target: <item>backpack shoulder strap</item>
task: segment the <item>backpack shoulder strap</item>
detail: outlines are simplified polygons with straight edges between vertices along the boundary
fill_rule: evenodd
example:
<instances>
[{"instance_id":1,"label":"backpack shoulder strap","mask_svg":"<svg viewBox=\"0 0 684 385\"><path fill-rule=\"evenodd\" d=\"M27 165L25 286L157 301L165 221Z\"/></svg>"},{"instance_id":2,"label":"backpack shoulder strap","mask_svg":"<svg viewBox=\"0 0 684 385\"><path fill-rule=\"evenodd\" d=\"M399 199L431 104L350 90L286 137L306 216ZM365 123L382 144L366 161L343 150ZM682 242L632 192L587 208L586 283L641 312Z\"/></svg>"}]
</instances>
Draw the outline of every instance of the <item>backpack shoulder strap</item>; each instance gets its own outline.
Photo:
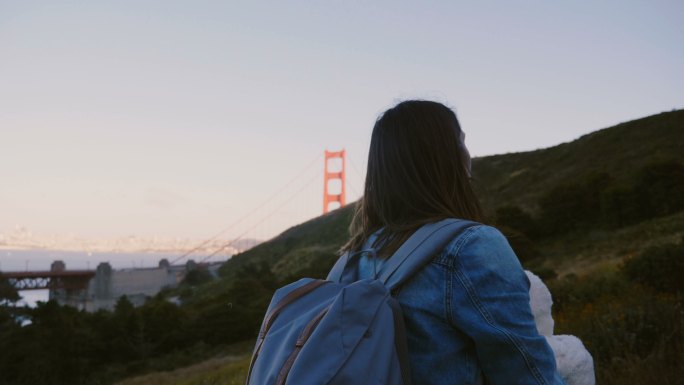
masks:
<instances>
[{"instance_id":1,"label":"backpack shoulder strap","mask_svg":"<svg viewBox=\"0 0 684 385\"><path fill-rule=\"evenodd\" d=\"M452 218L448 218L441 221L424 225L415 232L386 262L380 272L379 280L383 282L387 288L391 290L397 287L404 282L426 264L452 240L457 235L466 229L470 227L478 225L479 223L466 220Z\"/></svg>"},{"instance_id":2,"label":"backpack shoulder strap","mask_svg":"<svg viewBox=\"0 0 684 385\"><path fill-rule=\"evenodd\" d=\"M339 257L327 276L326 280L334 282L340 282L342 278L345 267L349 260L350 252L348 251Z\"/></svg>"},{"instance_id":3,"label":"backpack shoulder strap","mask_svg":"<svg viewBox=\"0 0 684 385\"><path fill-rule=\"evenodd\" d=\"M357 280L357 275L355 271L350 268L355 262L362 252L375 252L371 247L380 233L382 229L380 229L371 234L370 236L364 243L360 249L355 251L348 251L339 257L331 269L326 279L329 281L349 284Z\"/></svg>"}]
</instances>

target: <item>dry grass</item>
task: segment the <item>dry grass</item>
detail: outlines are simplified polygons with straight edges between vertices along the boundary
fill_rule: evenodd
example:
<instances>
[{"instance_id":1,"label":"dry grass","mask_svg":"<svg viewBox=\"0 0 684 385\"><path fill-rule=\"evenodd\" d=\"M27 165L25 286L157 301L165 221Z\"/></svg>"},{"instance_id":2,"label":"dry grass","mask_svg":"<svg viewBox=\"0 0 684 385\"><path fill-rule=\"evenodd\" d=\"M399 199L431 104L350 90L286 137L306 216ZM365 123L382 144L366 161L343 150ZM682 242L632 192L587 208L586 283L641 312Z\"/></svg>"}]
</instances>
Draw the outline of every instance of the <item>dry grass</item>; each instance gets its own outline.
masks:
<instances>
[{"instance_id":1,"label":"dry grass","mask_svg":"<svg viewBox=\"0 0 684 385\"><path fill-rule=\"evenodd\" d=\"M244 384L245 378L250 358L249 354L240 356L227 356L214 358L189 367L181 368L172 371L153 373L125 380L116 384L118 385L223 385Z\"/></svg>"},{"instance_id":2,"label":"dry grass","mask_svg":"<svg viewBox=\"0 0 684 385\"><path fill-rule=\"evenodd\" d=\"M598 271L615 269L622 264L624 258L628 258L637 255L649 247L671 243L675 243L684 237L684 211L676 214L665 217L651 219L628 227L606 230L597 228L589 234L568 235L560 239L541 242L538 247L545 259L542 266L553 269L561 277L571 274L580 277L592 274Z\"/></svg>"}]
</instances>

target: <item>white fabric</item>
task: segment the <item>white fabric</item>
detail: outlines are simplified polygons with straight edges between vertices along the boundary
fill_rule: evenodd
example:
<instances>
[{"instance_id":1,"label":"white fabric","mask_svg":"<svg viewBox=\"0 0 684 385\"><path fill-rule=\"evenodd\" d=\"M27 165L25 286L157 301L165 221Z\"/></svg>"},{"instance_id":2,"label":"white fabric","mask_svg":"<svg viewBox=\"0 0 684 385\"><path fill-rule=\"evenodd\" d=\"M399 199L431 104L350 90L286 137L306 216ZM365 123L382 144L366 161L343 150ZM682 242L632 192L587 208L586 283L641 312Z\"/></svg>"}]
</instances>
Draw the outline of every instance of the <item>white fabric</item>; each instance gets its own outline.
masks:
<instances>
[{"instance_id":1,"label":"white fabric","mask_svg":"<svg viewBox=\"0 0 684 385\"><path fill-rule=\"evenodd\" d=\"M546 338L555 355L559 373L567 385L595 385L594 365L592 356L577 337L570 335L553 335L554 322L552 317L551 308L553 303L551 293L541 279L529 271L525 271L530 281L530 301L531 307L539 333Z\"/></svg>"}]
</instances>

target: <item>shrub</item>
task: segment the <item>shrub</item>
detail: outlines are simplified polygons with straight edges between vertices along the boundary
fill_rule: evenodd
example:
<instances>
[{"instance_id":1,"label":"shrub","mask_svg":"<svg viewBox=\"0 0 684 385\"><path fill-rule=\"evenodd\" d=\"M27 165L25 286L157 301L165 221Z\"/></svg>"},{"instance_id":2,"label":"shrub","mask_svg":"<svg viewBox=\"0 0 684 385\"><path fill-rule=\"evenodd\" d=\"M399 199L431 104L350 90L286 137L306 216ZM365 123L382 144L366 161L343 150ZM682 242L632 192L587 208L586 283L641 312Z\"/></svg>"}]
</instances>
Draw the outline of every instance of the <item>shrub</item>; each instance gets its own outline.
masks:
<instances>
[{"instance_id":1,"label":"shrub","mask_svg":"<svg viewBox=\"0 0 684 385\"><path fill-rule=\"evenodd\" d=\"M538 226L533 217L519 207L514 205L505 205L498 208L495 213L495 221L497 225L513 229L530 237L535 237L539 234Z\"/></svg>"},{"instance_id":2,"label":"shrub","mask_svg":"<svg viewBox=\"0 0 684 385\"><path fill-rule=\"evenodd\" d=\"M626 385L648 383L681 383L680 363L684 360L684 310L681 291L672 291L676 281L671 279L682 274L671 266L680 264L681 258L676 258L682 245L670 245L666 247L653 248L625 263L621 269L612 271L595 273L581 278L573 277L550 282L549 286L554 298L554 318L556 322L556 334L574 334L581 339L594 358L597 376L597 383ZM670 277L666 271L668 265L673 269ZM664 286L653 285L660 281ZM628 372L629 376L622 375Z\"/></svg>"},{"instance_id":3,"label":"shrub","mask_svg":"<svg viewBox=\"0 0 684 385\"><path fill-rule=\"evenodd\" d=\"M196 286L212 281L213 277L209 271L205 268L197 268L191 270L187 272L180 285Z\"/></svg>"},{"instance_id":4,"label":"shrub","mask_svg":"<svg viewBox=\"0 0 684 385\"><path fill-rule=\"evenodd\" d=\"M603 194L613 183L612 179L607 173L599 173L589 175L577 181L558 185L546 192L539 200L540 212L540 219L545 234L554 234L572 230L600 223L602 219L601 203Z\"/></svg>"},{"instance_id":5,"label":"shrub","mask_svg":"<svg viewBox=\"0 0 684 385\"><path fill-rule=\"evenodd\" d=\"M524 234L513 229L503 226L498 226L499 230L505 235L511 247L522 264L525 264L538 259L541 255L533 242Z\"/></svg>"},{"instance_id":6,"label":"shrub","mask_svg":"<svg viewBox=\"0 0 684 385\"><path fill-rule=\"evenodd\" d=\"M639 171L635 184L634 189L637 207L640 209L642 218L649 218L671 214L680 211L684 209L684 165L676 161L663 161L656 163L652 163L646 166Z\"/></svg>"},{"instance_id":7,"label":"shrub","mask_svg":"<svg viewBox=\"0 0 684 385\"><path fill-rule=\"evenodd\" d=\"M653 247L646 250L641 254L626 261L623 268L628 278L633 281L646 285L658 291L679 294L684 294L684 255L684 245L669 244L669 245Z\"/></svg>"}]
</instances>

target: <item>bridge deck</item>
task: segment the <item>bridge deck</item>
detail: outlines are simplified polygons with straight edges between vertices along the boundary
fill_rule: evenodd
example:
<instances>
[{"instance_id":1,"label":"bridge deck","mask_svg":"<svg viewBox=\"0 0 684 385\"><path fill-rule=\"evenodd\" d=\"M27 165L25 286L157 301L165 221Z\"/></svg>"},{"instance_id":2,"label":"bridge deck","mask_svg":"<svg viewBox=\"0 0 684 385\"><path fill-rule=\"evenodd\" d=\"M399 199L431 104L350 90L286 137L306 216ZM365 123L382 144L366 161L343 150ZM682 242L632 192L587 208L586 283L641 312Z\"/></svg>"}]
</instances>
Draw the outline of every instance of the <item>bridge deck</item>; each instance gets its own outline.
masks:
<instances>
[{"instance_id":1,"label":"bridge deck","mask_svg":"<svg viewBox=\"0 0 684 385\"><path fill-rule=\"evenodd\" d=\"M0 276L10 279L44 278L58 278L65 277L63 278L80 277L91 277L95 276L95 270L64 270L62 271L26 271L4 272L0 273Z\"/></svg>"},{"instance_id":2,"label":"bridge deck","mask_svg":"<svg viewBox=\"0 0 684 385\"><path fill-rule=\"evenodd\" d=\"M0 277L6 278L13 287L17 290L67 289L68 290L83 290L87 288L89 282L95 275L95 270L62 270L60 271L30 271L6 272L0 273Z\"/></svg>"}]
</instances>

